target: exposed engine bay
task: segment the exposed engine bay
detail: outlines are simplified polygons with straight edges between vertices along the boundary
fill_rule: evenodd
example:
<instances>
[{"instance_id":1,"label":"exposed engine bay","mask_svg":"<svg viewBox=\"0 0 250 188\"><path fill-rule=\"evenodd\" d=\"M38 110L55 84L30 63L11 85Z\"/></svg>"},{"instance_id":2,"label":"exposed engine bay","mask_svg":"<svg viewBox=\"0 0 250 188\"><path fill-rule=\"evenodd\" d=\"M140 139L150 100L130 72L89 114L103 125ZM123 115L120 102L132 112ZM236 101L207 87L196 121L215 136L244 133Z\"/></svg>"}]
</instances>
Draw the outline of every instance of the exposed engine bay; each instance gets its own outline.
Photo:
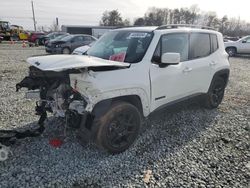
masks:
<instances>
[{"instance_id":1,"label":"exposed engine bay","mask_svg":"<svg viewBox=\"0 0 250 188\"><path fill-rule=\"evenodd\" d=\"M33 66L30 66L29 71L29 76L25 77L21 82L16 85L16 91L24 87L29 90L26 95L26 98L34 98L38 99L36 106L36 114L40 115L45 112L51 112L56 117L66 117L68 125L72 124L72 126L79 126L81 120L81 116L84 114L86 105L87 105L86 101L82 95L70 86L69 73L80 73L79 70L69 70L60 72L48 71L43 71ZM73 124L72 119L74 122Z\"/></svg>"}]
</instances>

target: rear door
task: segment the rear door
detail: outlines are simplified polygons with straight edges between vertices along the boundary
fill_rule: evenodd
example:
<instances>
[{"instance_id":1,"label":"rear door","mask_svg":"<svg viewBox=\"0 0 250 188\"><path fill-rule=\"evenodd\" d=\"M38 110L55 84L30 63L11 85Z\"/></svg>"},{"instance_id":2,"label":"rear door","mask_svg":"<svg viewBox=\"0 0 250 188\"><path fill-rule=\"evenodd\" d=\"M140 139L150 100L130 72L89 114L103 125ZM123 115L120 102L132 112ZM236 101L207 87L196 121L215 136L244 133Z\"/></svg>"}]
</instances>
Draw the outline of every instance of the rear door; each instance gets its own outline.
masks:
<instances>
[{"instance_id":1,"label":"rear door","mask_svg":"<svg viewBox=\"0 0 250 188\"><path fill-rule=\"evenodd\" d=\"M215 62L214 58L210 57L211 51L211 45L210 34L208 33L190 33L190 45L189 56L189 60L186 64L186 66L191 70L188 74L189 83L187 83L192 89L192 94L197 94L205 92L206 88L210 85L212 67L216 65L219 62Z\"/></svg>"}]
</instances>

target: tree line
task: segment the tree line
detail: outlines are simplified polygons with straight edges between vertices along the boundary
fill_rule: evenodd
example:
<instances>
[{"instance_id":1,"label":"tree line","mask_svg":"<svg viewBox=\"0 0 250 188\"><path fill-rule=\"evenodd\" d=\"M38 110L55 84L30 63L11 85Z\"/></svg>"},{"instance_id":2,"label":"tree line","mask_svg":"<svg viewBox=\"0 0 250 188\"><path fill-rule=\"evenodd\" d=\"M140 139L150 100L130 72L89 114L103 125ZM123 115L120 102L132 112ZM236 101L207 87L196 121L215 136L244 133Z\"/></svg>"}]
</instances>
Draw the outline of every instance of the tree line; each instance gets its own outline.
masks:
<instances>
[{"instance_id":1,"label":"tree line","mask_svg":"<svg viewBox=\"0 0 250 188\"><path fill-rule=\"evenodd\" d=\"M250 34L250 24L239 18L229 18L226 14L220 19L216 13L217 12L205 12L201 11L197 5L193 5L188 8L177 8L173 9L165 8L157 8L153 7L149 8L147 12L145 13L143 17L136 18L132 24L130 22L128 19L123 19L121 15L118 10L106 11L104 12L99 25L108 26L157 26L169 24L186 24L201 25L215 28L226 36L237 37L245 36Z\"/></svg>"}]
</instances>

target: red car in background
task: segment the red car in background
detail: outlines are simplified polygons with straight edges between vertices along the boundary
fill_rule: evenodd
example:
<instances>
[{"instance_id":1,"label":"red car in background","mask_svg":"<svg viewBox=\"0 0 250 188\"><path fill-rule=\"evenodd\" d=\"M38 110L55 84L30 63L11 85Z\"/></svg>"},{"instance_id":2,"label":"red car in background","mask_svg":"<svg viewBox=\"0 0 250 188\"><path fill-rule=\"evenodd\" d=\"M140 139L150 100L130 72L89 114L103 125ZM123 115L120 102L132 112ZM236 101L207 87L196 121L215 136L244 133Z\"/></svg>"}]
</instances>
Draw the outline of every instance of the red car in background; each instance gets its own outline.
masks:
<instances>
[{"instance_id":1,"label":"red car in background","mask_svg":"<svg viewBox=\"0 0 250 188\"><path fill-rule=\"evenodd\" d=\"M42 45L40 41L42 40L38 40L42 37L45 36L45 33L39 32L34 32L30 33L30 34L28 38L28 42L30 43L34 43L36 46L41 45ZM31 47L31 44L30 45Z\"/></svg>"}]
</instances>

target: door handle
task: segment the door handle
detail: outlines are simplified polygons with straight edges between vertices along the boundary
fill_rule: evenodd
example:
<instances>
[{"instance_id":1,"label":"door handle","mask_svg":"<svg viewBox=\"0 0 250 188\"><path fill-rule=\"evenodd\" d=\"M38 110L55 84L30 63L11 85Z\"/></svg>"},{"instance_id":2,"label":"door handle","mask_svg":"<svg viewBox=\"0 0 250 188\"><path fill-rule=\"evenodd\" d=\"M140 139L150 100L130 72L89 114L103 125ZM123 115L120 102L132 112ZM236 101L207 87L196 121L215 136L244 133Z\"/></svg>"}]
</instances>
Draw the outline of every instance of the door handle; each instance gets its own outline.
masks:
<instances>
[{"instance_id":1,"label":"door handle","mask_svg":"<svg viewBox=\"0 0 250 188\"><path fill-rule=\"evenodd\" d=\"M188 67L187 67L182 71L185 73L193 71L192 70L192 68Z\"/></svg>"},{"instance_id":2,"label":"door handle","mask_svg":"<svg viewBox=\"0 0 250 188\"><path fill-rule=\"evenodd\" d=\"M217 64L215 61L211 61L213 62L210 62L210 66L213 66Z\"/></svg>"}]
</instances>

